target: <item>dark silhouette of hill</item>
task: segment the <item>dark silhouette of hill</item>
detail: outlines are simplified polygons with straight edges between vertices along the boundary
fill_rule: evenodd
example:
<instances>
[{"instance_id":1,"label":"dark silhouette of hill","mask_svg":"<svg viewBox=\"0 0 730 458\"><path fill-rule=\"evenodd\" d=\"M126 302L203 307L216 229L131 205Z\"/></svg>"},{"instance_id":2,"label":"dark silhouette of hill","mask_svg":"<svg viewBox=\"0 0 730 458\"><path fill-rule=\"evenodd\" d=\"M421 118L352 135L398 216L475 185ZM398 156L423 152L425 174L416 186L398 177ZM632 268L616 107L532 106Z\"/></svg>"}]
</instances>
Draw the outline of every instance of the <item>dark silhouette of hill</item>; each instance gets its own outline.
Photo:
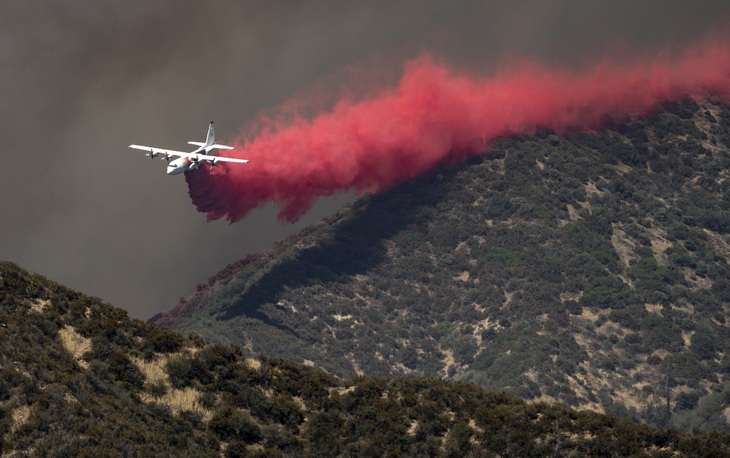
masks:
<instances>
[{"instance_id":1,"label":"dark silhouette of hill","mask_svg":"<svg viewBox=\"0 0 730 458\"><path fill-rule=\"evenodd\" d=\"M128 318L125 312L4 262L0 264L0 455L5 456L353 456L590 456L666 456L673 453L688 456L722 456L730 452L730 437L718 433L699 435L656 429L614 417L572 410L543 403L530 404L503 393L488 393L473 384L425 378L392 379L364 377L342 380L318 369L274 358L247 359L238 347L205 342Z\"/></svg>"},{"instance_id":2,"label":"dark silhouette of hill","mask_svg":"<svg viewBox=\"0 0 730 458\"><path fill-rule=\"evenodd\" d=\"M426 376L473 382L488 389L504 390L521 397L622 415L655 425L729 431L730 414L730 321L730 267L730 112L720 101L687 101L660 106L654 115L640 119L607 119L602 130L559 137L550 132L498 141L487 155L455 168L445 168L377 195L364 197L342 212L278 243L274 248L230 266L154 321L216 342L241 344L248 355L267 355L315 364L339 376Z\"/></svg>"}]
</instances>

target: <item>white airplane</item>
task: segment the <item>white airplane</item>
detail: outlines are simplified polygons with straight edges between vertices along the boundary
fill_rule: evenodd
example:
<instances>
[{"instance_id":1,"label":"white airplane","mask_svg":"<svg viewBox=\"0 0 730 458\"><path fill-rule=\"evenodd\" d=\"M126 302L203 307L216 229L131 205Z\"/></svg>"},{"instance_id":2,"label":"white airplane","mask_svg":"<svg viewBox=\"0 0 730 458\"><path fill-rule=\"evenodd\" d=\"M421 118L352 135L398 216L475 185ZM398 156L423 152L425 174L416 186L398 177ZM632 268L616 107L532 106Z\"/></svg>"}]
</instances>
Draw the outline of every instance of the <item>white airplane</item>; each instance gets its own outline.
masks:
<instances>
[{"instance_id":1,"label":"white airplane","mask_svg":"<svg viewBox=\"0 0 730 458\"><path fill-rule=\"evenodd\" d=\"M147 155L152 159L161 154L168 163L167 174L172 175L180 174L185 171L197 169L202 162L207 162L214 166L221 162L247 163L249 160L217 156L217 149L226 149L230 150L235 148L229 146L221 145L215 143L214 126L211 121L208 131L205 143L201 142L190 141L187 143L198 146L199 148L190 153L138 145L129 145L130 148L147 151ZM170 157L176 157L176 159L170 161Z\"/></svg>"}]
</instances>

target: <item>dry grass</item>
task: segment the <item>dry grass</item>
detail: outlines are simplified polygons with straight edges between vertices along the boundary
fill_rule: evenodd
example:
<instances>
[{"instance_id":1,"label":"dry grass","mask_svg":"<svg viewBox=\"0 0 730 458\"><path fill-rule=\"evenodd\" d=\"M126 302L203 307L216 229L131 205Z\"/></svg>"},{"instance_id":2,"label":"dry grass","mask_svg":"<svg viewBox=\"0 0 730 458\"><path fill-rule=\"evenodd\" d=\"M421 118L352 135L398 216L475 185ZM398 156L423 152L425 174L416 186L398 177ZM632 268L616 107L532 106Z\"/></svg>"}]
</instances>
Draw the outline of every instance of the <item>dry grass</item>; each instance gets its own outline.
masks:
<instances>
[{"instance_id":1,"label":"dry grass","mask_svg":"<svg viewBox=\"0 0 730 458\"><path fill-rule=\"evenodd\" d=\"M584 293L581 291L576 293L572 292L564 292L560 294L560 299L561 303L564 303L571 300L575 301L579 301L582 297Z\"/></svg>"},{"instance_id":2,"label":"dry grass","mask_svg":"<svg viewBox=\"0 0 730 458\"><path fill-rule=\"evenodd\" d=\"M712 287L713 283L712 279L697 276L696 271L688 267L683 267L682 269L685 279L689 284L692 291L696 291L700 289L708 289Z\"/></svg>"},{"instance_id":3,"label":"dry grass","mask_svg":"<svg viewBox=\"0 0 730 458\"><path fill-rule=\"evenodd\" d=\"M136 365L145 378L146 383L151 384L162 382L169 385L169 375L165 372L164 367L167 362L167 358L156 358L148 362L136 357L130 357L131 361Z\"/></svg>"},{"instance_id":4,"label":"dry grass","mask_svg":"<svg viewBox=\"0 0 730 458\"><path fill-rule=\"evenodd\" d=\"M364 376L365 374L355 357L353 353L349 353L347 356L348 361L350 362L356 375L360 376Z\"/></svg>"},{"instance_id":5,"label":"dry grass","mask_svg":"<svg viewBox=\"0 0 730 458\"><path fill-rule=\"evenodd\" d=\"M680 311L687 314L691 314L695 313L695 309L693 305L690 303L685 303L681 306L679 306L675 304L671 304L671 309L674 310Z\"/></svg>"},{"instance_id":6,"label":"dry grass","mask_svg":"<svg viewBox=\"0 0 730 458\"><path fill-rule=\"evenodd\" d=\"M565 375L569 383L569 386L573 391L576 396L582 400L582 401L577 408L581 410L589 410L598 412L602 411L602 407L598 403L589 400L590 394L586 388L582 384L578 382L577 376Z\"/></svg>"},{"instance_id":7,"label":"dry grass","mask_svg":"<svg viewBox=\"0 0 730 458\"><path fill-rule=\"evenodd\" d=\"M342 387L337 387L329 388L328 390L331 396L332 393L336 393L341 396L355 391L355 387L354 385L346 388Z\"/></svg>"},{"instance_id":8,"label":"dry grass","mask_svg":"<svg viewBox=\"0 0 730 458\"><path fill-rule=\"evenodd\" d=\"M183 411L190 411L199 413L203 416L203 420L207 422L212 418L212 413L199 403L200 392L192 387L186 387L182 389L174 389L168 390L163 396L153 396L149 394L143 394L140 399L147 403L158 403L168 406L174 414L178 414Z\"/></svg>"},{"instance_id":9,"label":"dry grass","mask_svg":"<svg viewBox=\"0 0 730 458\"><path fill-rule=\"evenodd\" d=\"M515 292L509 292L505 291L504 294L504 302L500 308L500 310L502 310L508 308L513 299Z\"/></svg>"},{"instance_id":10,"label":"dry grass","mask_svg":"<svg viewBox=\"0 0 730 458\"><path fill-rule=\"evenodd\" d=\"M636 390L634 386L627 386L615 390L611 397L614 401L634 410L640 411L646 407L646 401L641 394L640 390Z\"/></svg>"},{"instance_id":11,"label":"dry grass","mask_svg":"<svg viewBox=\"0 0 730 458\"><path fill-rule=\"evenodd\" d=\"M59 337L60 337L65 349L72 355L80 366L85 369L88 369L88 362L83 360L83 356L86 352L90 351L92 347L91 343L91 339L85 338L76 332L74 328L70 326L67 326L59 330Z\"/></svg>"},{"instance_id":12,"label":"dry grass","mask_svg":"<svg viewBox=\"0 0 730 458\"><path fill-rule=\"evenodd\" d=\"M611 237L611 242L614 249L619 256L623 265L627 268L633 260L638 258L638 257L633 250L635 246L626 233L617 227L613 227L613 233Z\"/></svg>"},{"instance_id":13,"label":"dry grass","mask_svg":"<svg viewBox=\"0 0 730 458\"><path fill-rule=\"evenodd\" d=\"M448 372L451 366L456 366L456 362L451 349L441 349L442 353L444 354L444 358L442 360L444 367L439 371L443 377L448 377Z\"/></svg>"},{"instance_id":14,"label":"dry grass","mask_svg":"<svg viewBox=\"0 0 730 458\"><path fill-rule=\"evenodd\" d=\"M43 313L46 308L51 304L50 300L36 299L30 301L31 306L31 310L32 310L39 313Z\"/></svg>"},{"instance_id":15,"label":"dry grass","mask_svg":"<svg viewBox=\"0 0 730 458\"><path fill-rule=\"evenodd\" d=\"M681 335L685 346L688 347L691 345L692 339L693 334L694 336L695 331L691 331L687 332L688 331L683 331Z\"/></svg>"},{"instance_id":16,"label":"dry grass","mask_svg":"<svg viewBox=\"0 0 730 458\"><path fill-rule=\"evenodd\" d=\"M574 222L580 219L581 219L580 215L576 208L572 205L568 203L567 208L569 215L569 221Z\"/></svg>"},{"instance_id":17,"label":"dry grass","mask_svg":"<svg viewBox=\"0 0 730 458\"><path fill-rule=\"evenodd\" d=\"M669 353L667 350L663 349L658 349L653 352L652 352L651 356L656 356L661 359L663 360Z\"/></svg>"},{"instance_id":18,"label":"dry grass","mask_svg":"<svg viewBox=\"0 0 730 458\"><path fill-rule=\"evenodd\" d=\"M664 231L658 228L652 228L648 230L651 237L651 247L656 260L659 265L668 265L668 258L665 252L674 245L665 238L666 234Z\"/></svg>"},{"instance_id":19,"label":"dry grass","mask_svg":"<svg viewBox=\"0 0 730 458\"><path fill-rule=\"evenodd\" d=\"M199 403L200 392L192 387L188 387L181 389L172 388L170 383L169 376L165 370L165 367L170 358L179 356L179 353L162 356L158 355L150 361L146 361L136 357L130 357L131 361L136 365L145 378L145 386L156 385L162 385L166 388L164 394L160 395L154 395L149 393L145 393L140 397L144 403L156 403L167 405L174 414L178 414L183 411L189 411L201 413L205 422L209 421L212 417L212 413Z\"/></svg>"},{"instance_id":20,"label":"dry grass","mask_svg":"<svg viewBox=\"0 0 730 458\"><path fill-rule=\"evenodd\" d=\"M498 331L503 328L497 323L492 323L488 317L474 324L474 329L472 335L477 342L477 346L481 348L483 339L482 338L482 332L487 329L492 329ZM475 309L481 313L485 313L485 309L482 307L475 304Z\"/></svg>"},{"instance_id":21,"label":"dry grass","mask_svg":"<svg viewBox=\"0 0 730 458\"><path fill-rule=\"evenodd\" d=\"M77 398L70 394L71 393L66 392L64 395L64 400L69 404L75 405L79 405L80 403Z\"/></svg>"},{"instance_id":22,"label":"dry grass","mask_svg":"<svg viewBox=\"0 0 730 458\"><path fill-rule=\"evenodd\" d=\"M615 167L618 172L623 175L632 171L632 167L619 161Z\"/></svg>"},{"instance_id":23,"label":"dry grass","mask_svg":"<svg viewBox=\"0 0 730 458\"><path fill-rule=\"evenodd\" d=\"M413 420L409 426L406 432L408 436L413 437L414 437L419 424L418 420Z\"/></svg>"},{"instance_id":24,"label":"dry grass","mask_svg":"<svg viewBox=\"0 0 730 458\"><path fill-rule=\"evenodd\" d=\"M590 181L585 185L585 191L586 195L590 197L594 195L596 195L600 197L604 195L603 191L598 190L594 182Z\"/></svg>"},{"instance_id":25,"label":"dry grass","mask_svg":"<svg viewBox=\"0 0 730 458\"><path fill-rule=\"evenodd\" d=\"M12 421L11 432L16 430L26 423L27 423L30 418L31 414L31 407L27 405L23 405L16 408L12 411Z\"/></svg>"},{"instance_id":26,"label":"dry grass","mask_svg":"<svg viewBox=\"0 0 730 458\"><path fill-rule=\"evenodd\" d=\"M588 321L593 322L597 321L600 316L596 311L594 311L590 308L586 307L582 307L582 312L580 316L584 319Z\"/></svg>"}]
</instances>

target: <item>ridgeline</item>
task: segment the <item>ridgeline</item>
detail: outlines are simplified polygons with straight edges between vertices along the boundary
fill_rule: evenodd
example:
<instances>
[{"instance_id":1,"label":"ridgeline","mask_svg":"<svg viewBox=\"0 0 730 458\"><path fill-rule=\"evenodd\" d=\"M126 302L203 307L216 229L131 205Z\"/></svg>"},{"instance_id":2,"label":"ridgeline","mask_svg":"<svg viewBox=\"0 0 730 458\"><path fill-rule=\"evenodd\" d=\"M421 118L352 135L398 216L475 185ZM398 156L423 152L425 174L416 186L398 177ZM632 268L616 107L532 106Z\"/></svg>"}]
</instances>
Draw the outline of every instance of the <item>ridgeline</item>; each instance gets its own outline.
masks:
<instances>
[{"instance_id":1,"label":"ridgeline","mask_svg":"<svg viewBox=\"0 0 730 458\"><path fill-rule=\"evenodd\" d=\"M658 456L726 456L730 451L730 437L719 433L695 435L632 423L628 420L540 403L527 403L503 393L488 393L474 384L423 378L392 379L364 377L341 380L318 369L278 359L247 359L237 346L209 344L194 336L184 337L177 333L127 318L126 312L25 271L10 263L0 263L0 455L5 456L344 456Z\"/></svg>"},{"instance_id":2,"label":"ridgeline","mask_svg":"<svg viewBox=\"0 0 730 458\"><path fill-rule=\"evenodd\" d=\"M607 119L601 131L558 136L551 132L498 141L487 154L459 167L445 168L380 194L364 197L336 215L278 243L274 248L230 265L168 311L152 319L159 324L199 335L212 342L239 344L247 356L266 355L318 366L337 376L421 376L472 382L489 390L503 390L518 397L620 415L654 425L730 432L730 173L730 111L721 101L687 101L660 106L652 117L636 119Z\"/></svg>"}]
</instances>

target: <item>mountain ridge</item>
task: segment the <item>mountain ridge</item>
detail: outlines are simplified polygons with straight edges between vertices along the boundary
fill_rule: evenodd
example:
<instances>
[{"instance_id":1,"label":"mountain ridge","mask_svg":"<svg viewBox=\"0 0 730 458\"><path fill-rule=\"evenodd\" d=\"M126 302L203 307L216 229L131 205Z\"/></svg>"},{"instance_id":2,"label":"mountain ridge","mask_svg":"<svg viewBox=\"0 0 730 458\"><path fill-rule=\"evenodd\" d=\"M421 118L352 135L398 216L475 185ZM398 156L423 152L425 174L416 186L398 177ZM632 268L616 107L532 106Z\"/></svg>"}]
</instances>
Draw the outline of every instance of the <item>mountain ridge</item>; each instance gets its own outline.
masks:
<instances>
[{"instance_id":1,"label":"mountain ridge","mask_svg":"<svg viewBox=\"0 0 730 458\"><path fill-rule=\"evenodd\" d=\"M650 118L607 120L602 130L559 137L552 132L499 140L488 155L475 158L463 166L439 170L380 194L358 200L347 209L278 243L274 248L234 264L154 321L216 341L241 343L250 355L269 354L315 364L337 375L425 375L472 381L489 389L504 389L519 396L625 415L654 424L727 430L730 419L728 315L730 284L727 280L730 248L730 182L727 171L730 160L730 113L722 101L686 101L661 105Z\"/></svg>"},{"instance_id":2,"label":"mountain ridge","mask_svg":"<svg viewBox=\"0 0 730 458\"><path fill-rule=\"evenodd\" d=\"M127 317L126 312L26 271L11 263L0 261L0 455L5 456L339 456L346 455L471 456L622 455L663 456L674 453L697 456L718 456L729 453L730 437L720 434L694 434L655 429L618 418L539 403L529 404L503 393L488 393L474 384L419 378L391 379L364 377L342 380L315 368L273 358L247 359L238 347L206 343L196 336L186 336Z\"/></svg>"}]
</instances>

